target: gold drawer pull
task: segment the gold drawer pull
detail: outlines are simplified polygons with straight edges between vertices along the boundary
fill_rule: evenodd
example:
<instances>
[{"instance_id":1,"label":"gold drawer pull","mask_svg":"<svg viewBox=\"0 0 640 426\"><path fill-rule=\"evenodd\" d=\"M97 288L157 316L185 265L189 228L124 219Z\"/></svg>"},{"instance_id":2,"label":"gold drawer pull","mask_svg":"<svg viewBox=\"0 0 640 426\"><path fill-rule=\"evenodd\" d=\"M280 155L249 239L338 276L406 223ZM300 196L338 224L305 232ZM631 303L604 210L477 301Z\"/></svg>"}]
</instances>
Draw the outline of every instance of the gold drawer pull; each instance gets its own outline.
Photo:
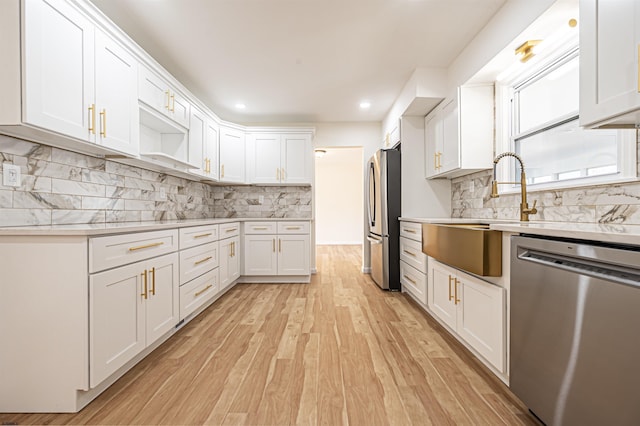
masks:
<instances>
[{"instance_id":1,"label":"gold drawer pull","mask_svg":"<svg viewBox=\"0 0 640 426\"><path fill-rule=\"evenodd\" d=\"M454 304L456 305L461 301L458 297L458 284L461 282L456 278L454 278L454 298L455 296Z\"/></svg>"},{"instance_id":2,"label":"gold drawer pull","mask_svg":"<svg viewBox=\"0 0 640 426\"><path fill-rule=\"evenodd\" d=\"M303 228L300 226L287 226L286 229L289 230L298 230Z\"/></svg>"},{"instance_id":3,"label":"gold drawer pull","mask_svg":"<svg viewBox=\"0 0 640 426\"><path fill-rule=\"evenodd\" d=\"M403 252L411 256L416 257L416 254L407 250L403 250Z\"/></svg>"},{"instance_id":4,"label":"gold drawer pull","mask_svg":"<svg viewBox=\"0 0 640 426\"><path fill-rule=\"evenodd\" d=\"M266 227L253 227L253 230L267 230L270 228Z\"/></svg>"},{"instance_id":5,"label":"gold drawer pull","mask_svg":"<svg viewBox=\"0 0 640 426\"><path fill-rule=\"evenodd\" d=\"M404 273L403 277L415 285L417 285L416 281L415 281L405 274Z\"/></svg>"},{"instance_id":6,"label":"gold drawer pull","mask_svg":"<svg viewBox=\"0 0 640 426\"><path fill-rule=\"evenodd\" d=\"M200 295L204 293L208 290L214 286L211 284L210 284L205 287L205 288L201 290L196 292L194 295L194 297L198 297Z\"/></svg>"},{"instance_id":7,"label":"gold drawer pull","mask_svg":"<svg viewBox=\"0 0 640 426\"><path fill-rule=\"evenodd\" d=\"M157 243L153 243L141 246L133 247L131 247L127 250L131 251L134 251L149 248L159 246L164 244L164 242L155 242Z\"/></svg>"},{"instance_id":8,"label":"gold drawer pull","mask_svg":"<svg viewBox=\"0 0 640 426\"><path fill-rule=\"evenodd\" d=\"M146 299L148 298L147 292L148 290L148 279L147 270L145 269L144 273L141 273L142 278L143 276L144 286L144 290L142 294L140 295L143 296L145 300Z\"/></svg>"},{"instance_id":9,"label":"gold drawer pull","mask_svg":"<svg viewBox=\"0 0 640 426\"><path fill-rule=\"evenodd\" d=\"M107 120L106 113L106 109L104 109L98 114L100 115L101 123L101 127L100 134L102 138L106 138L107 137L107 133L106 120Z\"/></svg>"},{"instance_id":10,"label":"gold drawer pull","mask_svg":"<svg viewBox=\"0 0 640 426\"><path fill-rule=\"evenodd\" d=\"M196 235L192 238L200 238L210 236L213 234L211 233L207 233L203 234Z\"/></svg>"},{"instance_id":11,"label":"gold drawer pull","mask_svg":"<svg viewBox=\"0 0 640 426\"><path fill-rule=\"evenodd\" d=\"M416 234L417 232L416 230L410 229L405 228L404 231L408 233Z\"/></svg>"},{"instance_id":12,"label":"gold drawer pull","mask_svg":"<svg viewBox=\"0 0 640 426\"><path fill-rule=\"evenodd\" d=\"M451 301L453 299L451 287L452 278L450 274L449 276L449 289L448 300Z\"/></svg>"},{"instance_id":13,"label":"gold drawer pull","mask_svg":"<svg viewBox=\"0 0 640 426\"><path fill-rule=\"evenodd\" d=\"M156 272L155 267L152 267L150 271L150 273L152 276L152 281L151 292L150 290L151 295L155 295L156 274Z\"/></svg>"},{"instance_id":14,"label":"gold drawer pull","mask_svg":"<svg viewBox=\"0 0 640 426\"><path fill-rule=\"evenodd\" d=\"M95 135L95 131L96 127L95 122L95 104L91 104L89 108L90 118L90 126L88 130L93 134Z\"/></svg>"},{"instance_id":15,"label":"gold drawer pull","mask_svg":"<svg viewBox=\"0 0 640 426\"><path fill-rule=\"evenodd\" d=\"M229 228L231 229L226 229L225 232L230 233L228 232L233 232L237 231L237 228Z\"/></svg>"},{"instance_id":16,"label":"gold drawer pull","mask_svg":"<svg viewBox=\"0 0 640 426\"><path fill-rule=\"evenodd\" d=\"M197 265L203 263L213 258L211 257L213 256L209 256L205 258L198 261L194 262L196 266Z\"/></svg>"}]
</instances>

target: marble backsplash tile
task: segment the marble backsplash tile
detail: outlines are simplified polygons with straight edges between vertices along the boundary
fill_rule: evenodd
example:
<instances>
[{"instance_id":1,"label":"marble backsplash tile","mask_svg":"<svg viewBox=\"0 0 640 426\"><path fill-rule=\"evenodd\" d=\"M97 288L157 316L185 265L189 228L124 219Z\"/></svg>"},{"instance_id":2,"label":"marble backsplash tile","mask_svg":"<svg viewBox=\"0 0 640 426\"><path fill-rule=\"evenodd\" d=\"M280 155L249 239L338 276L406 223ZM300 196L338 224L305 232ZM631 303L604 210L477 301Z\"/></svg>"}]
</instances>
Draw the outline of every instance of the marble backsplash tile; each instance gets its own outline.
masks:
<instances>
[{"instance_id":1,"label":"marble backsplash tile","mask_svg":"<svg viewBox=\"0 0 640 426\"><path fill-rule=\"evenodd\" d=\"M93 157L6 136L0 134L0 172L5 161L20 166L22 175L21 186L16 188L0 186L0 226L18 226L140 221L180 219L243 217L253 217L312 218L311 187L225 186L213 186L99 158ZM264 199L260 205L260 195ZM165 196L160 195L163 189Z\"/></svg>"}]
</instances>

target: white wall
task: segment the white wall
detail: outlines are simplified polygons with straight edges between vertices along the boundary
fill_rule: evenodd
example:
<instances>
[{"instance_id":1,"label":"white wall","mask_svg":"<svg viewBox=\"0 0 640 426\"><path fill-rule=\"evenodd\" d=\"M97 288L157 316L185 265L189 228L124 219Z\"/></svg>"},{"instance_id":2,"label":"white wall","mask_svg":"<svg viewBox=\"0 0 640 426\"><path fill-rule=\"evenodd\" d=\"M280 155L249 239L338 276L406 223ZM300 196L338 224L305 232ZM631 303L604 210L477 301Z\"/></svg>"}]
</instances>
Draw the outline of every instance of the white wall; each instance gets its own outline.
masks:
<instances>
[{"instance_id":1,"label":"white wall","mask_svg":"<svg viewBox=\"0 0 640 426\"><path fill-rule=\"evenodd\" d=\"M355 148L324 148L327 152L324 156L315 158L315 198L316 244L362 244L363 192L363 176L361 171L363 162L363 147Z\"/></svg>"}]
</instances>

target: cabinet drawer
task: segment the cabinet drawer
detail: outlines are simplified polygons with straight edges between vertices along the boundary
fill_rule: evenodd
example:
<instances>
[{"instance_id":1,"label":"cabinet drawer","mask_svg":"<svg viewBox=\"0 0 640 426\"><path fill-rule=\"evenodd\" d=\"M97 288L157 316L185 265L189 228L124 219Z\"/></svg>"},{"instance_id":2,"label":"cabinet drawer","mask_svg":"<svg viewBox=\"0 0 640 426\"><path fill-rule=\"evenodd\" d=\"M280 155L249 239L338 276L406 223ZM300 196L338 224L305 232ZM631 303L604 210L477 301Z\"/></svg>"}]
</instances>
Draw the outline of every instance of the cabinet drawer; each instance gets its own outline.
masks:
<instances>
[{"instance_id":1,"label":"cabinet drawer","mask_svg":"<svg viewBox=\"0 0 640 426\"><path fill-rule=\"evenodd\" d=\"M218 240L218 225L205 225L207 226L188 227L179 229L179 237L180 249L184 249L208 243L213 242Z\"/></svg>"},{"instance_id":2,"label":"cabinet drawer","mask_svg":"<svg viewBox=\"0 0 640 426\"><path fill-rule=\"evenodd\" d=\"M180 321L188 316L217 294L219 290L219 283L218 268L196 278L184 285L180 287Z\"/></svg>"},{"instance_id":3,"label":"cabinet drawer","mask_svg":"<svg viewBox=\"0 0 640 426\"><path fill-rule=\"evenodd\" d=\"M164 230L120 235L90 238L89 243L89 272L91 273L135 262L168 253L178 250L178 230Z\"/></svg>"},{"instance_id":4,"label":"cabinet drawer","mask_svg":"<svg viewBox=\"0 0 640 426\"><path fill-rule=\"evenodd\" d=\"M245 234L253 235L254 234L277 234L277 222L245 222L244 226Z\"/></svg>"},{"instance_id":5,"label":"cabinet drawer","mask_svg":"<svg viewBox=\"0 0 640 426\"><path fill-rule=\"evenodd\" d=\"M422 241L422 224L418 223L401 221L400 226L400 236L411 239L417 241L421 243Z\"/></svg>"},{"instance_id":6,"label":"cabinet drawer","mask_svg":"<svg viewBox=\"0 0 640 426\"><path fill-rule=\"evenodd\" d=\"M195 278L219 266L219 253L218 242L214 242L180 251L180 286Z\"/></svg>"},{"instance_id":7,"label":"cabinet drawer","mask_svg":"<svg viewBox=\"0 0 640 426\"><path fill-rule=\"evenodd\" d=\"M421 272L402 261L400 263L400 281L402 285L402 291L411 293L418 301L427 306L427 278L426 274Z\"/></svg>"},{"instance_id":8,"label":"cabinet drawer","mask_svg":"<svg viewBox=\"0 0 640 426\"><path fill-rule=\"evenodd\" d=\"M424 273L427 273L427 256L422 251L421 243L400 236L400 259L415 268Z\"/></svg>"},{"instance_id":9,"label":"cabinet drawer","mask_svg":"<svg viewBox=\"0 0 640 426\"><path fill-rule=\"evenodd\" d=\"M239 234L240 228L240 222L233 222L231 223L227 223L219 225L219 238L222 239L240 235Z\"/></svg>"},{"instance_id":10,"label":"cabinet drawer","mask_svg":"<svg viewBox=\"0 0 640 426\"><path fill-rule=\"evenodd\" d=\"M278 234L309 234L310 227L309 222L278 222L277 225L278 230Z\"/></svg>"}]
</instances>

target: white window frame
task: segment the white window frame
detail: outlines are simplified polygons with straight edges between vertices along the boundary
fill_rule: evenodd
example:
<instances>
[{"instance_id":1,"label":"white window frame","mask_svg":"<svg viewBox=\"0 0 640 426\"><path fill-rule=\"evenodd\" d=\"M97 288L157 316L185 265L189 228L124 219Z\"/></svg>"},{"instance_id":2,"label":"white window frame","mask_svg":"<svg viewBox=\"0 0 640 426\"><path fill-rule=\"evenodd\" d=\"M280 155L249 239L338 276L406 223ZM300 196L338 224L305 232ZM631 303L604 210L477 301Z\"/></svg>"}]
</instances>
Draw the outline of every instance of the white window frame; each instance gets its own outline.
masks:
<instances>
[{"instance_id":1,"label":"white window frame","mask_svg":"<svg viewBox=\"0 0 640 426\"><path fill-rule=\"evenodd\" d=\"M570 57L577 48L573 47L549 58L527 72L522 73L508 81L496 82L496 155L508 151L515 152L515 141L514 136L522 137L533 133L538 129L531 129L515 136L515 128L514 120L516 116L515 107L511 104L514 97L514 88L534 79L542 72L552 64L559 62L564 58ZM637 130L618 130L618 161L620 173L549 182L545 183L527 184L527 192L533 192L568 189L605 184L632 182L640 180L637 175L637 141L638 135ZM505 158L496 167L497 180L503 182L507 181L512 182L519 181L519 176L515 176L516 170L515 163ZM499 194L520 193L520 185L503 185L499 189ZM558 119L559 122L578 115L578 111ZM527 164L527 159L523 158L526 172ZM546 123L542 128L547 127Z\"/></svg>"}]
</instances>

